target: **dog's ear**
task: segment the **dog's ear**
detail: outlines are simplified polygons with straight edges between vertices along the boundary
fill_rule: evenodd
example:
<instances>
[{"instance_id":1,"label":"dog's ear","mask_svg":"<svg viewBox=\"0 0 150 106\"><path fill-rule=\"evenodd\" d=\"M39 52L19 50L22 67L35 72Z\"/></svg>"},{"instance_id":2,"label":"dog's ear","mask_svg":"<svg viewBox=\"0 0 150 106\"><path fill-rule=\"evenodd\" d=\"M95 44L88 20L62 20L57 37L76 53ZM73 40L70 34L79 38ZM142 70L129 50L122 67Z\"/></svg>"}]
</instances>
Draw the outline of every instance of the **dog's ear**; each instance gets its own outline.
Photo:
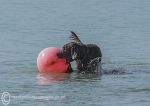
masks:
<instances>
[{"instance_id":1,"label":"dog's ear","mask_svg":"<svg viewBox=\"0 0 150 106\"><path fill-rule=\"evenodd\" d=\"M75 32L71 31L70 30L71 33L70 40L72 40L81 45L83 44L79 38L76 34Z\"/></svg>"}]
</instances>

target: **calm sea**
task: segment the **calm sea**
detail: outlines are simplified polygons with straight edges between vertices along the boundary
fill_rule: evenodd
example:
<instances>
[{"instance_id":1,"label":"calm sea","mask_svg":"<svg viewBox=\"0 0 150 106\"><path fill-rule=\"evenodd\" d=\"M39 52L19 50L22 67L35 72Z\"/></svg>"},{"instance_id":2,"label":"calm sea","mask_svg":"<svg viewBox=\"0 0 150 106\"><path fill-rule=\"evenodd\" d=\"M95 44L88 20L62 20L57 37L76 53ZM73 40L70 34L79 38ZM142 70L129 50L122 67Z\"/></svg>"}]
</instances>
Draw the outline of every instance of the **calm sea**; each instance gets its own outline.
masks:
<instances>
[{"instance_id":1,"label":"calm sea","mask_svg":"<svg viewBox=\"0 0 150 106\"><path fill-rule=\"evenodd\" d=\"M8 104L8 106L83 106L150 106L150 0L0 0L0 88L1 98L0 105L2 106ZM45 48L53 46L56 47L60 47L69 42L70 30L75 31L84 43L94 43L100 46L103 54L102 65L104 72L103 76L93 75L79 75L75 73L69 74L39 74L36 65L36 59L40 51ZM5 91L8 95L2 95ZM74 64L71 65L75 68Z\"/></svg>"}]
</instances>

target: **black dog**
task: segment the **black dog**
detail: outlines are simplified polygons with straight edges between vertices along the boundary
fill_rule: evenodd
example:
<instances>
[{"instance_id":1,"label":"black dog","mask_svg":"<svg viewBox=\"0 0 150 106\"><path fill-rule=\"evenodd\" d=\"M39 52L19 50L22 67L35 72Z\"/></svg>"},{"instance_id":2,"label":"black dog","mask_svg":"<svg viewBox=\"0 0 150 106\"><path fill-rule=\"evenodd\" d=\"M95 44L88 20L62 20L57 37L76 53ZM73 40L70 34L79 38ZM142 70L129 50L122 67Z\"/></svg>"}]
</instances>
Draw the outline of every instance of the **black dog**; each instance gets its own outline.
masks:
<instances>
[{"instance_id":1,"label":"black dog","mask_svg":"<svg viewBox=\"0 0 150 106\"><path fill-rule=\"evenodd\" d=\"M83 44L76 34L75 33L71 31L72 35L71 35L70 39L74 41L69 43L63 46L63 52L58 54L58 57L63 57L67 59L69 64L74 60L75 60L77 65L77 69L79 73L83 71L92 70L94 70L97 65L101 60L102 55L101 51L99 47L93 44L86 44L88 45ZM71 65L69 65L69 70L72 70Z\"/></svg>"}]
</instances>

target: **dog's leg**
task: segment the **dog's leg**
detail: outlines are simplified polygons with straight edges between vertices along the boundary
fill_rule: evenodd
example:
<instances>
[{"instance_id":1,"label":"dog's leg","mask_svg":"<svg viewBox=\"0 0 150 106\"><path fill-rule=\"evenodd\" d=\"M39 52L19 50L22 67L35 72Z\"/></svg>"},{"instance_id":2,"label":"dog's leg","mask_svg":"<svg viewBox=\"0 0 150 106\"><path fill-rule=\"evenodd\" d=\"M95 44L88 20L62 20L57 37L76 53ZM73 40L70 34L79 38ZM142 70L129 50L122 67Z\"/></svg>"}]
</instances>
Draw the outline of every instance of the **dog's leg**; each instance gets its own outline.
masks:
<instances>
[{"instance_id":1,"label":"dog's leg","mask_svg":"<svg viewBox=\"0 0 150 106\"><path fill-rule=\"evenodd\" d=\"M73 70L70 63L69 64L67 71L69 73L73 72Z\"/></svg>"},{"instance_id":2,"label":"dog's leg","mask_svg":"<svg viewBox=\"0 0 150 106\"><path fill-rule=\"evenodd\" d=\"M77 72L79 73L83 71L83 67L81 61L80 60L76 60L77 68Z\"/></svg>"}]
</instances>

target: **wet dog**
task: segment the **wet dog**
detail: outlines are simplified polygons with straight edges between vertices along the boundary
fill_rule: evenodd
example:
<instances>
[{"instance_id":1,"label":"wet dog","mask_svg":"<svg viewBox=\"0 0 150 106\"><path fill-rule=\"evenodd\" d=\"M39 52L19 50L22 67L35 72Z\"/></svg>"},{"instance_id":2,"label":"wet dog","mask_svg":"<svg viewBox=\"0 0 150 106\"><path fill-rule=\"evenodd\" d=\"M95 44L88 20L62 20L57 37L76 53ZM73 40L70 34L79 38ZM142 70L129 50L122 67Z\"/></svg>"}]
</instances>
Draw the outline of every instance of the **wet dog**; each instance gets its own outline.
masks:
<instances>
[{"instance_id":1,"label":"wet dog","mask_svg":"<svg viewBox=\"0 0 150 106\"><path fill-rule=\"evenodd\" d=\"M58 57L62 57L66 58L66 59L69 64L74 60L76 61L78 73L88 71L95 70L98 64L101 60L102 54L100 49L97 45L93 44L83 44L79 38L75 33L71 31L72 36L71 34L70 40L72 40L72 42L70 42L64 45L62 49L63 49L63 52L58 54ZM72 67L71 69L71 65L69 65L69 70L71 70L71 71L68 72L72 72Z\"/></svg>"}]
</instances>

